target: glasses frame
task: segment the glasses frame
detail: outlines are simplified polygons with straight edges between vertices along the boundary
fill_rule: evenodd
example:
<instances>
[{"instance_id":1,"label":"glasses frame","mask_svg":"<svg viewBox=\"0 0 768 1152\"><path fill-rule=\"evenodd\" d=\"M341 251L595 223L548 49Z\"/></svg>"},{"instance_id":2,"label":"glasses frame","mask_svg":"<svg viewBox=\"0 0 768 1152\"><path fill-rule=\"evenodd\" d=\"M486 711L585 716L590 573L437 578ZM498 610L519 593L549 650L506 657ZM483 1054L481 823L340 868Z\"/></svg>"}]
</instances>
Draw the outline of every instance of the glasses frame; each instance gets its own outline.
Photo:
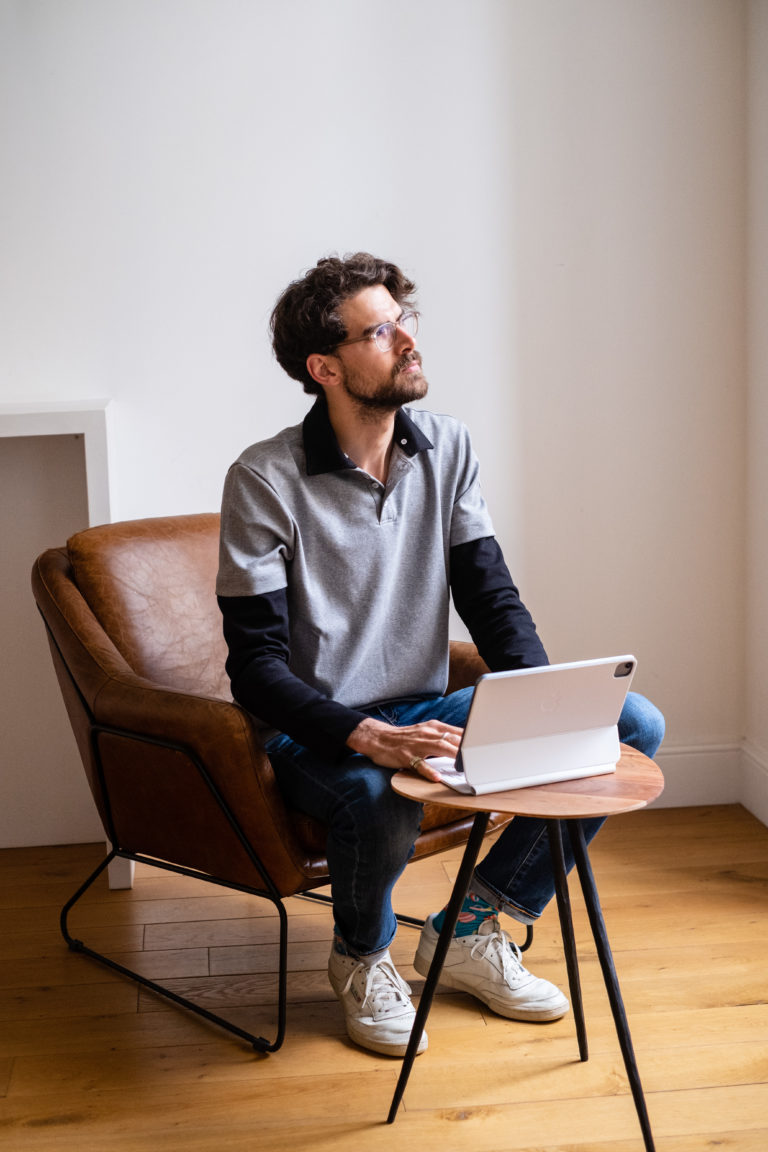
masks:
<instances>
[{"instance_id":1,"label":"glasses frame","mask_svg":"<svg viewBox=\"0 0 768 1152\"><path fill-rule=\"evenodd\" d=\"M372 341L380 351L385 352L390 350L394 345L398 328L403 328L410 337L415 337L418 332L419 320L419 312L415 310L405 311L396 321L387 321L379 325L371 332L364 335L342 341L329 347L329 352L334 351L339 348L359 342ZM384 329L391 329L391 336L384 346L379 342L380 335ZM413 327L412 333L404 326L412 321Z\"/></svg>"}]
</instances>

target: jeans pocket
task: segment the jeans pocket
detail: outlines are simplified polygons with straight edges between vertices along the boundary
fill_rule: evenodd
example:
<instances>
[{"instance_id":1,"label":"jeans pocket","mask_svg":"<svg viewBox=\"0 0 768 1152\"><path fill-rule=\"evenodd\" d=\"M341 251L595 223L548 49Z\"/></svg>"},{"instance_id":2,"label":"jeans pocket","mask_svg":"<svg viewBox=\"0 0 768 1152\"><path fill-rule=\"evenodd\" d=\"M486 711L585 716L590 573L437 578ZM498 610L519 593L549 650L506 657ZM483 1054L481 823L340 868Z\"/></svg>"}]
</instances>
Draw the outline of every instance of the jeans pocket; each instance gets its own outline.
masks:
<instances>
[{"instance_id":1,"label":"jeans pocket","mask_svg":"<svg viewBox=\"0 0 768 1152\"><path fill-rule=\"evenodd\" d=\"M398 726L398 714L394 709L381 707L377 707L376 710L380 719L385 723L394 726Z\"/></svg>"}]
</instances>

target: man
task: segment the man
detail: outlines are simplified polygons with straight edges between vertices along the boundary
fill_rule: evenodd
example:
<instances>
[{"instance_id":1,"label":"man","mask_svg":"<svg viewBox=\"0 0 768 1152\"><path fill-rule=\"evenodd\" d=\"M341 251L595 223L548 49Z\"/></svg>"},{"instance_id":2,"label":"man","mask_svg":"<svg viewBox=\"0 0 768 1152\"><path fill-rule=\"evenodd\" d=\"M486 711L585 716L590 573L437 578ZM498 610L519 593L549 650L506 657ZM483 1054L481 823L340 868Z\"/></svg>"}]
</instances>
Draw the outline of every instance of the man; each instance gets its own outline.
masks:
<instances>
[{"instance_id":1,"label":"man","mask_svg":"<svg viewBox=\"0 0 768 1152\"><path fill-rule=\"evenodd\" d=\"M326 823L335 923L328 977L345 1013L348 1035L364 1048L402 1056L414 1018L409 987L398 974L387 951L396 931L390 893L414 848L421 806L396 795L390 787L392 770L410 767L428 779L437 779L426 759L458 745L472 690L447 695L449 597L492 671L546 664L546 653L508 572L478 482L478 467L466 429L452 418L406 407L426 396L427 385L416 343L415 286L397 266L364 253L324 259L282 293L272 315L273 349L283 369L318 398L302 423L246 450L228 472L223 498L218 593L229 651L227 666L235 699L267 726L266 744L280 787L293 805ZM516 817L478 866L443 970L442 983L472 993L502 1016L525 1021L554 1021L569 1009L558 987L527 972L497 918L502 910L524 924L534 922L554 894L545 824ZM619 727L622 740L653 756L663 735L663 718L649 701L630 693ZM427 919L413 964L426 975L444 913ZM593 836L601 823L593 820L586 831Z\"/></svg>"}]
</instances>

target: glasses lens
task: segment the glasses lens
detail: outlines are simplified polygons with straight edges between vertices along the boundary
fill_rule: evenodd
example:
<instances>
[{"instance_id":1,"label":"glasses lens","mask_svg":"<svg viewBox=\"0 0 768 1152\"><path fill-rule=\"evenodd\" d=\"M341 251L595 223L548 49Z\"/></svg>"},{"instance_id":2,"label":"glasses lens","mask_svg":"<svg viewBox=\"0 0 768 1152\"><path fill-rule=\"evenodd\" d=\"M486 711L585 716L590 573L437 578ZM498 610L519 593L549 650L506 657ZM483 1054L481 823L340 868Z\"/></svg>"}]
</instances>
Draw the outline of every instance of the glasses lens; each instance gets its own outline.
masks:
<instances>
[{"instance_id":1,"label":"glasses lens","mask_svg":"<svg viewBox=\"0 0 768 1152\"><path fill-rule=\"evenodd\" d=\"M378 348L382 351L388 351L393 347L395 339L396 329L396 325L392 322L386 322L378 327L374 333L374 340Z\"/></svg>"},{"instance_id":2,"label":"glasses lens","mask_svg":"<svg viewBox=\"0 0 768 1152\"><path fill-rule=\"evenodd\" d=\"M403 313L397 323L387 322L379 326L374 333L374 339L377 346L381 351L388 351L394 346L397 329L401 328L411 337L416 335L418 328L418 314L414 312Z\"/></svg>"}]
</instances>

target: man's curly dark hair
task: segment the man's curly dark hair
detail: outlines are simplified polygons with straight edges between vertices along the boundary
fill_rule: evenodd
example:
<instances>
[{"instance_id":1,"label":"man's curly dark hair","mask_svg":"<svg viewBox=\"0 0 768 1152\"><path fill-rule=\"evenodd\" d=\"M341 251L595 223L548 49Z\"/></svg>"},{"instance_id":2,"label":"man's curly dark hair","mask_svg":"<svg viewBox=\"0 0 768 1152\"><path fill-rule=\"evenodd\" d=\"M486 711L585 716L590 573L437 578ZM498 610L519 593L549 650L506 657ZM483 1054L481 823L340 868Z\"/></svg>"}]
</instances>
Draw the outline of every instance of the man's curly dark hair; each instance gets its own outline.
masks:
<instances>
[{"instance_id":1,"label":"man's curly dark hair","mask_svg":"<svg viewBox=\"0 0 768 1152\"><path fill-rule=\"evenodd\" d=\"M291 283L279 297L271 315L270 325L274 353L279 363L290 377L301 382L306 393L317 394L323 390L307 371L306 360L313 353L329 353L349 335L338 313L340 303L368 287L382 284L401 307L412 306L416 286L397 266L363 252L343 256L329 256L321 259L299 279Z\"/></svg>"}]
</instances>

